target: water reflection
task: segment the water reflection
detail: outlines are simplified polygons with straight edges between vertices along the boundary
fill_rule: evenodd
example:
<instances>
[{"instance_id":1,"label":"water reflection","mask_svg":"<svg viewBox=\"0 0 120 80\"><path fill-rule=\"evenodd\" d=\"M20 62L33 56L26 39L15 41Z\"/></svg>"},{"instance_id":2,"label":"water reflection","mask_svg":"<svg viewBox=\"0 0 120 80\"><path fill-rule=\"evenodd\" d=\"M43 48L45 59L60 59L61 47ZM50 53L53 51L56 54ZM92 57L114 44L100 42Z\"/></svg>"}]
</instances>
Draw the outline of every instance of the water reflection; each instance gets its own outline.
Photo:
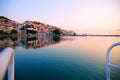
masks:
<instances>
[{"instance_id":1,"label":"water reflection","mask_svg":"<svg viewBox=\"0 0 120 80\"><path fill-rule=\"evenodd\" d=\"M60 42L68 39L69 38L61 38L57 36L38 36L36 37L28 37L24 38L12 37L0 37L0 50L1 50L9 46L15 49L18 47L23 47L27 49L31 48L35 48L34 49L43 47L55 44L60 43Z\"/></svg>"},{"instance_id":2,"label":"water reflection","mask_svg":"<svg viewBox=\"0 0 120 80\"><path fill-rule=\"evenodd\" d=\"M0 37L0 51L7 47L9 47L9 46L15 49L17 45L17 39L18 41L17 37Z\"/></svg>"},{"instance_id":3,"label":"water reflection","mask_svg":"<svg viewBox=\"0 0 120 80\"><path fill-rule=\"evenodd\" d=\"M9 44L17 49L15 51L15 61L16 66L15 69L15 79L18 80L23 80L24 77L25 79L26 80L50 80L48 79L55 80L106 80L106 77L111 80L120 80L120 75L118 71L119 70L112 70L108 68L110 67L106 68L105 67L105 61L106 51L110 45L116 42L120 41L120 38L112 37L67 37L61 37L61 38L49 36L39 36L41 37L37 37L17 38L13 37L1 38L0 41L1 41L0 45L4 43L9 46ZM116 47L118 48L113 49L111 53L112 58L110 59L115 63L119 65L120 58L117 58L118 55L119 57L119 53L120 47ZM45 48L43 48L41 47L45 47L53 44L58 44L56 45ZM104 74L106 73L106 69L108 69L107 72L108 75ZM21 48L17 48L18 47L24 47L25 49ZM26 49L29 49L30 50L26 50ZM0 47L4 47L2 46L0 46ZM42 49L40 49L38 48L42 48ZM111 76L109 74L110 72ZM22 74L24 73L25 75Z\"/></svg>"}]
</instances>

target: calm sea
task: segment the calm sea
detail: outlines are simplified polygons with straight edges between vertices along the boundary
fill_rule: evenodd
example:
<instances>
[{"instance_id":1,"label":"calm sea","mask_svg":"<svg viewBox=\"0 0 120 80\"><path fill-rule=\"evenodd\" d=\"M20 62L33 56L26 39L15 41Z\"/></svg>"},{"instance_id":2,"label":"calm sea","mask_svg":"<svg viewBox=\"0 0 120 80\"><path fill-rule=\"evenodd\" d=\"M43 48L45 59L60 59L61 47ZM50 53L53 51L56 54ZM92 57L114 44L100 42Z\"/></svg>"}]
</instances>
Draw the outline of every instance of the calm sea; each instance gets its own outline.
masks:
<instances>
[{"instance_id":1,"label":"calm sea","mask_svg":"<svg viewBox=\"0 0 120 80\"><path fill-rule=\"evenodd\" d=\"M52 40L48 38L42 38L38 40L35 41L31 39L31 40L27 42L21 41L22 42L17 44L20 45L16 47L15 52L15 80L106 80L106 52L109 46L114 43L116 42L120 42L120 37L61 37L60 39L56 39L56 38ZM111 63L115 64L120 65L120 46L116 46L111 52L110 59ZM110 71L110 80L120 80L120 70L118 69L111 68Z\"/></svg>"}]
</instances>

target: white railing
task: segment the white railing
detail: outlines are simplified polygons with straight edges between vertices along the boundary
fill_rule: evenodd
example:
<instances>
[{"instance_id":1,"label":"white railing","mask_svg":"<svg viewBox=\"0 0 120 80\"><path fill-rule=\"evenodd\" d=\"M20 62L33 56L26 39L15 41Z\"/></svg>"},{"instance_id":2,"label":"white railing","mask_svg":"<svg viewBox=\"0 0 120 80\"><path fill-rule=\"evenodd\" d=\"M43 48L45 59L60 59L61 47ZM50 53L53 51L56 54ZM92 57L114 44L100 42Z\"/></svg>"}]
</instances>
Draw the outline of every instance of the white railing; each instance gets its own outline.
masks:
<instances>
[{"instance_id":1,"label":"white railing","mask_svg":"<svg viewBox=\"0 0 120 80\"><path fill-rule=\"evenodd\" d=\"M14 51L11 47L7 47L9 48L6 48L2 51L0 53L0 80L3 80L5 76L5 74L8 68L8 80L14 80Z\"/></svg>"},{"instance_id":2,"label":"white railing","mask_svg":"<svg viewBox=\"0 0 120 80\"><path fill-rule=\"evenodd\" d=\"M112 44L108 49L106 55L106 80L110 80L110 67L118 69L120 69L120 66L113 64L110 63L110 53L113 47L114 48L116 46L120 45L120 42L119 42Z\"/></svg>"}]
</instances>

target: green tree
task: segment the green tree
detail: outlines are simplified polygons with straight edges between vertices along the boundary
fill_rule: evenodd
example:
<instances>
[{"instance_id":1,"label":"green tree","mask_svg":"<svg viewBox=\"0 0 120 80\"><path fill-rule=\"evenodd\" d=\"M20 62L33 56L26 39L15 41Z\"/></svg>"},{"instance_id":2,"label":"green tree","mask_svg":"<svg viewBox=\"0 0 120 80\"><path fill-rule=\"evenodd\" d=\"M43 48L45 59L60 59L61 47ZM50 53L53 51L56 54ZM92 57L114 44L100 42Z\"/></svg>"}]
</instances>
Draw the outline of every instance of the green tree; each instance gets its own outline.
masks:
<instances>
[{"instance_id":1,"label":"green tree","mask_svg":"<svg viewBox=\"0 0 120 80\"><path fill-rule=\"evenodd\" d=\"M36 34L37 32L38 31L28 30L27 29L27 34L31 33L32 34Z\"/></svg>"},{"instance_id":2,"label":"green tree","mask_svg":"<svg viewBox=\"0 0 120 80\"><path fill-rule=\"evenodd\" d=\"M4 34L4 31L2 30L0 30L0 34Z\"/></svg>"},{"instance_id":3,"label":"green tree","mask_svg":"<svg viewBox=\"0 0 120 80\"><path fill-rule=\"evenodd\" d=\"M53 32L54 35L58 35L58 37L61 33L59 29L55 29Z\"/></svg>"},{"instance_id":4,"label":"green tree","mask_svg":"<svg viewBox=\"0 0 120 80\"><path fill-rule=\"evenodd\" d=\"M10 34L17 34L17 30L13 29L12 29Z\"/></svg>"}]
</instances>

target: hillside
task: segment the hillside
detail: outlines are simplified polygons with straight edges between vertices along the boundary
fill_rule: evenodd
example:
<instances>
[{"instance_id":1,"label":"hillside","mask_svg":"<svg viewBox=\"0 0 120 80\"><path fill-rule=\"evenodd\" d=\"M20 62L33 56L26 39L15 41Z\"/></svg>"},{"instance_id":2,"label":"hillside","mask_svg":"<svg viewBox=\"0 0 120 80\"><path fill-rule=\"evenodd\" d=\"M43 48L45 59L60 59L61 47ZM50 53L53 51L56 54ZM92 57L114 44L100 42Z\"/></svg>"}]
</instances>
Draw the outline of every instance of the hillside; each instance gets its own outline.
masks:
<instances>
[{"instance_id":1,"label":"hillside","mask_svg":"<svg viewBox=\"0 0 120 80\"><path fill-rule=\"evenodd\" d=\"M6 33L10 33L12 29L14 29L18 31L19 30L26 25L32 26L31 27L32 29L37 31L46 32L47 34L48 31L52 31L56 29L60 31L62 35L71 35L70 32L69 32L66 30L59 28L59 27L44 23L36 21L26 21L22 23L20 23L16 21L6 18L8 17L0 16L0 30L2 30Z\"/></svg>"}]
</instances>

